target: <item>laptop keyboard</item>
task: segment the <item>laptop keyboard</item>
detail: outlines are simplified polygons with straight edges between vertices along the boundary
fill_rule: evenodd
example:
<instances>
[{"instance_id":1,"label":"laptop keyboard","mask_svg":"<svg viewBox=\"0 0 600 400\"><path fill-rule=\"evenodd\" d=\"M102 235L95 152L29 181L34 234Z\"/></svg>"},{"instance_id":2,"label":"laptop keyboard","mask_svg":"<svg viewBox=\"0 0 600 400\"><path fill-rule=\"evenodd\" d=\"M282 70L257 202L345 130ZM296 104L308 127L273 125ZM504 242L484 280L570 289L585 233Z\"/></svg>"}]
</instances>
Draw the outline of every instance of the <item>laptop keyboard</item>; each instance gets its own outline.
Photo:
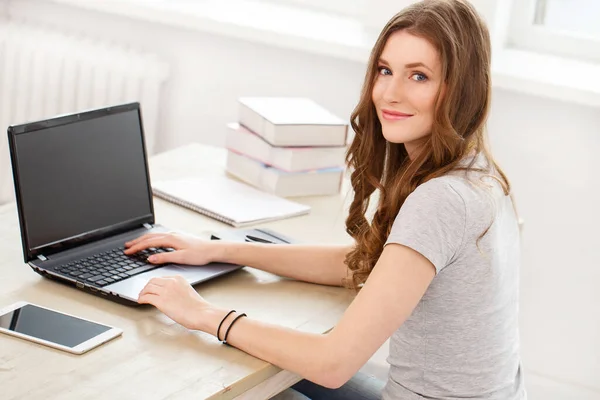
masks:
<instances>
[{"instance_id":1,"label":"laptop keyboard","mask_svg":"<svg viewBox=\"0 0 600 400\"><path fill-rule=\"evenodd\" d=\"M150 264L146 260L150 255L164 252L173 251L173 249L155 248L151 248L143 250L133 255L127 255L123 253L124 247L119 247L76 261L55 268L55 270L76 279L77 281L99 287L105 286L144 272L160 267L161 265Z\"/></svg>"}]
</instances>

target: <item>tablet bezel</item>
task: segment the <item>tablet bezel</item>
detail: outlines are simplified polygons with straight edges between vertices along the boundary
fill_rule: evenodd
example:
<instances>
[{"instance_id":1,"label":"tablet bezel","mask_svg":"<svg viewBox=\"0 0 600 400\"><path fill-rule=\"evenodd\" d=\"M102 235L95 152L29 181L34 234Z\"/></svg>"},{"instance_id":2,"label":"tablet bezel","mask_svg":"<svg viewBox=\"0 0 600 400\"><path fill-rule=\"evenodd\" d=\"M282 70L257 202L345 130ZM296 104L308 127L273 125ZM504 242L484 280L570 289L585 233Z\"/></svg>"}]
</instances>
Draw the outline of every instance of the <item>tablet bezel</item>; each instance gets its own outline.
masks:
<instances>
[{"instance_id":1,"label":"tablet bezel","mask_svg":"<svg viewBox=\"0 0 600 400\"><path fill-rule=\"evenodd\" d=\"M27 305L29 305L61 314L93 323L109 327L108 330L87 340L74 347L70 347L21 333L13 331L0 327L0 332L39 344L74 354L82 354L121 335L123 331L107 324L99 322L47 307L25 301L19 301L0 309L0 316L13 311Z\"/></svg>"}]
</instances>

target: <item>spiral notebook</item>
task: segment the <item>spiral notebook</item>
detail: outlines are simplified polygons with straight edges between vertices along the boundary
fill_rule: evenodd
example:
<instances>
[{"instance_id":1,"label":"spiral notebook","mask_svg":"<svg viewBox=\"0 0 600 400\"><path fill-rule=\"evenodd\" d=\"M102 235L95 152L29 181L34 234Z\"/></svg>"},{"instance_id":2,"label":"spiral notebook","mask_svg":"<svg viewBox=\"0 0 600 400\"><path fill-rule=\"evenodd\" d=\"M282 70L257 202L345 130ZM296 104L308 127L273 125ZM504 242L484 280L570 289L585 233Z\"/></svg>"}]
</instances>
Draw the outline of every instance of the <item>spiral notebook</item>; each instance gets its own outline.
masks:
<instances>
[{"instance_id":1,"label":"spiral notebook","mask_svg":"<svg viewBox=\"0 0 600 400\"><path fill-rule=\"evenodd\" d=\"M173 180L153 182L152 189L155 196L190 209L202 214L236 227L241 227L303 215L310 213L310 206L305 205L270 194L224 176L209 176L203 177L184 178Z\"/></svg>"}]
</instances>

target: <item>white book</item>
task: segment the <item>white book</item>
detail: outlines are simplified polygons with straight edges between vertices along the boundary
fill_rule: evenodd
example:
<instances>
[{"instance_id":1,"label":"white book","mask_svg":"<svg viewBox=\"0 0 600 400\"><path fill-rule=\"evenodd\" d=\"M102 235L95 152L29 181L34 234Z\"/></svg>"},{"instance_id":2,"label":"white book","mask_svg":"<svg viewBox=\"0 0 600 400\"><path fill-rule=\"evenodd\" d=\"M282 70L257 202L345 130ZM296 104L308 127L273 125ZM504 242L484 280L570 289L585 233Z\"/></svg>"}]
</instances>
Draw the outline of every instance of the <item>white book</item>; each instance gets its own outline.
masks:
<instances>
[{"instance_id":1,"label":"white book","mask_svg":"<svg viewBox=\"0 0 600 400\"><path fill-rule=\"evenodd\" d=\"M209 176L205 177L193 177L162 181L152 182L152 189L155 196L177 204L236 227L241 227L308 214L310 210L310 206L291 201L259 190L250 186L224 176Z\"/></svg>"},{"instance_id":2,"label":"white book","mask_svg":"<svg viewBox=\"0 0 600 400\"><path fill-rule=\"evenodd\" d=\"M241 180L266 192L285 197L315 196L330 195L336 194L340 191L343 178L344 168L332 168L317 170L306 172L286 172L256 161L243 155L229 150L227 156L226 171Z\"/></svg>"},{"instance_id":3,"label":"white book","mask_svg":"<svg viewBox=\"0 0 600 400\"><path fill-rule=\"evenodd\" d=\"M245 155L251 158L261 162L289 172L307 171L311 170L336 167L343 167L345 163L345 159L346 147L274 147L252 131L237 123L231 123L227 125L226 144L226 148Z\"/></svg>"},{"instance_id":4,"label":"white book","mask_svg":"<svg viewBox=\"0 0 600 400\"><path fill-rule=\"evenodd\" d=\"M238 121L274 146L346 146L348 138L348 124L309 98L297 97L242 97L238 99L239 107Z\"/></svg>"}]
</instances>

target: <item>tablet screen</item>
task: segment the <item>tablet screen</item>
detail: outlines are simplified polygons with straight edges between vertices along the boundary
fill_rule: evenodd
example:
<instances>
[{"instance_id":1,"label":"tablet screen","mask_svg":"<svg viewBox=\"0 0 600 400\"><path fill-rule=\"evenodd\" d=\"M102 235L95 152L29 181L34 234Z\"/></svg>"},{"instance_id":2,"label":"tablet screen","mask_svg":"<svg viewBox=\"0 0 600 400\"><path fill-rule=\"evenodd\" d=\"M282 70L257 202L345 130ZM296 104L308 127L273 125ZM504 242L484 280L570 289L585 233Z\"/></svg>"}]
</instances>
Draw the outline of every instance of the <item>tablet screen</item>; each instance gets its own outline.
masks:
<instances>
[{"instance_id":1,"label":"tablet screen","mask_svg":"<svg viewBox=\"0 0 600 400\"><path fill-rule=\"evenodd\" d=\"M36 305L27 304L22 307L2 315L0 315L0 327L9 330L72 348L102 333L111 329L110 327L35 306Z\"/></svg>"}]
</instances>

